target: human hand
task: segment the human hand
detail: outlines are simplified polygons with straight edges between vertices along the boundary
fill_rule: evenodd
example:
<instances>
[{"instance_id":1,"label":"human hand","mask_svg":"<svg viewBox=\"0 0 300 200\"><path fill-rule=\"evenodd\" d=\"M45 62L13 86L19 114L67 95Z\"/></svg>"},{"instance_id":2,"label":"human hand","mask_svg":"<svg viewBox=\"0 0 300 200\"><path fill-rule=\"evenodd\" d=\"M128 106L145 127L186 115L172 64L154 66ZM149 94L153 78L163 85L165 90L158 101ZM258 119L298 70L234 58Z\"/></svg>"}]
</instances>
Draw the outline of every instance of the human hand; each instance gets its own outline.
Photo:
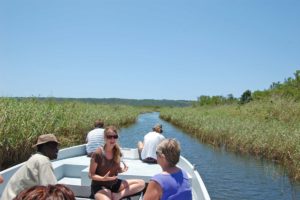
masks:
<instances>
[{"instance_id":1,"label":"human hand","mask_svg":"<svg viewBox=\"0 0 300 200\"><path fill-rule=\"evenodd\" d=\"M126 164L122 170L122 172L124 172L128 171L128 166Z\"/></svg>"},{"instance_id":2,"label":"human hand","mask_svg":"<svg viewBox=\"0 0 300 200\"><path fill-rule=\"evenodd\" d=\"M128 170L128 166L126 165L124 161L122 161L122 162L124 166L122 169L122 172L126 172Z\"/></svg>"},{"instance_id":3,"label":"human hand","mask_svg":"<svg viewBox=\"0 0 300 200\"><path fill-rule=\"evenodd\" d=\"M110 181L114 180L118 177L116 176L109 176L110 172L109 170L104 176L103 178L105 179L103 180Z\"/></svg>"}]
</instances>

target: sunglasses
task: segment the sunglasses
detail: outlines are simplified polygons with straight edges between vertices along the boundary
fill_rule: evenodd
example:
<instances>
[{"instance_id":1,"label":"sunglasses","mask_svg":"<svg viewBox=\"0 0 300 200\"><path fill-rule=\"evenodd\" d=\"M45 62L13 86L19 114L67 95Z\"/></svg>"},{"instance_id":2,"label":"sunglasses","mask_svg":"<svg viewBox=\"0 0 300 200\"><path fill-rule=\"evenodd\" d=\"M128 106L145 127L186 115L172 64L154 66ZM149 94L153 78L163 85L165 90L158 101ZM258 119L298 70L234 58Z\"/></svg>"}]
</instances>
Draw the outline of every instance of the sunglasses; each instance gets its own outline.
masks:
<instances>
[{"instance_id":1,"label":"sunglasses","mask_svg":"<svg viewBox=\"0 0 300 200\"><path fill-rule=\"evenodd\" d=\"M109 139L113 139L111 138L118 139L118 135L107 135L106 138Z\"/></svg>"}]
</instances>

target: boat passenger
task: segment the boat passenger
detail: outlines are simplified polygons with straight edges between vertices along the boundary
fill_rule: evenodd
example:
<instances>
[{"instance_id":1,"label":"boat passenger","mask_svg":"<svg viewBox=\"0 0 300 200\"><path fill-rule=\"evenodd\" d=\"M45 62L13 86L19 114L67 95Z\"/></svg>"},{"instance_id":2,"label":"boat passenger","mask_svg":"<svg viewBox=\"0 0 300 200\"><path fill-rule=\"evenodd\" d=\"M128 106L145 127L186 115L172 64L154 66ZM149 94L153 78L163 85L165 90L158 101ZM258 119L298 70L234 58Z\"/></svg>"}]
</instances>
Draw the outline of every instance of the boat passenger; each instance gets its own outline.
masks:
<instances>
[{"instance_id":1,"label":"boat passenger","mask_svg":"<svg viewBox=\"0 0 300 200\"><path fill-rule=\"evenodd\" d=\"M4 181L4 179L0 173L0 183L1 185Z\"/></svg>"},{"instance_id":2,"label":"boat passenger","mask_svg":"<svg viewBox=\"0 0 300 200\"><path fill-rule=\"evenodd\" d=\"M158 174L153 176L150 180L146 191L144 196L144 200L192 200L192 193L190 184L188 178L187 173L183 170L177 167L176 165L179 161L180 155L180 144L174 139L165 139L158 145L156 153L157 153L157 163L162 167L162 172Z\"/></svg>"},{"instance_id":3,"label":"boat passenger","mask_svg":"<svg viewBox=\"0 0 300 200\"><path fill-rule=\"evenodd\" d=\"M91 198L99 199L104 200L109 199L118 200L124 197L132 195L139 192L143 190L145 186L145 182L140 179L130 179L126 180L118 179L118 173L126 172L128 168L125 164L121 168L121 151L119 146L117 142L118 136L117 129L113 126L106 127L104 132L105 140L105 144L103 148L99 148L92 154L90 166L89 170L89 174L92 180L91 187Z\"/></svg>"},{"instance_id":4,"label":"boat passenger","mask_svg":"<svg viewBox=\"0 0 300 200\"><path fill-rule=\"evenodd\" d=\"M163 131L162 126L161 124L156 124L153 128L151 132L147 133L144 137L144 141L143 142L139 141L137 145L140 159L144 162L149 163L157 163L157 157L155 153L156 151L157 145L165 138L162 134Z\"/></svg>"},{"instance_id":5,"label":"boat passenger","mask_svg":"<svg viewBox=\"0 0 300 200\"><path fill-rule=\"evenodd\" d=\"M50 160L56 159L58 152L58 146L59 142L55 136L56 135L50 134L39 135L37 142L33 147L37 147L37 152L28 159L14 174L10 179L7 184L2 194L1 200L12 200L18 193L27 188L37 185L41 185L56 184L57 180L54 173L52 165Z\"/></svg>"},{"instance_id":6,"label":"boat passenger","mask_svg":"<svg viewBox=\"0 0 300 200\"><path fill-rule=\"evenodd\" d=\"M54 184L56 185L51 185L43 186L41 185L33 186L22 191L13 199L15 200L50 200L48 199L55 200L75 200L75 196L72 190L66 186L62 184Z\"/></svg>"},{"instance_id":7,"label":"boat passenger","mask_svg":"<svg viewBox=\"0 0 300 200\"><path fill-rule=\"evenodd\" d=\"M94 129L89 132L88 133L86 137L86 143L87 141L86 147L87 155L90 157L95 150L99 147L104 145L104 124L102 120L99 119L94 122Z\"/></svg>"}]
</instances>

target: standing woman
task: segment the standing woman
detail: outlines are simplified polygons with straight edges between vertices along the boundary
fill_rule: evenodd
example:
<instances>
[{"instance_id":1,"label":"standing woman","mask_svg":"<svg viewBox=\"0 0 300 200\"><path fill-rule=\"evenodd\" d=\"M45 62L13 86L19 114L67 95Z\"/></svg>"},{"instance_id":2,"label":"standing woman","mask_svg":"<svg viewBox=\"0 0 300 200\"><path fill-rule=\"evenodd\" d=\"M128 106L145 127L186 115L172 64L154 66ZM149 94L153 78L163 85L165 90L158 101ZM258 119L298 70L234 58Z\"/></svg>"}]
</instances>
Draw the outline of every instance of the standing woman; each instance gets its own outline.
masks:
<instances>
[{"instance_id":1,"label":"standing woman","mask_svg":"<svg viewBox=\"0 0 300 200\"><path fill-rule=\"evenodd\" d=\"M92 155L89 172L92 180L91 189L91 196L97 200L105 200L107 199L118 200L124 197L134 194L143 190L145 186L145 182L140 179L132 179L126 180L118 179L117 175L128 170L128 168L125 164L123 169L120 164L121 157L121 153L119 145L117 143L118 136L117 129L113 126L107 126L104 132L105 143L103 148L98 148Z\"/></svg>"}]
</instances>

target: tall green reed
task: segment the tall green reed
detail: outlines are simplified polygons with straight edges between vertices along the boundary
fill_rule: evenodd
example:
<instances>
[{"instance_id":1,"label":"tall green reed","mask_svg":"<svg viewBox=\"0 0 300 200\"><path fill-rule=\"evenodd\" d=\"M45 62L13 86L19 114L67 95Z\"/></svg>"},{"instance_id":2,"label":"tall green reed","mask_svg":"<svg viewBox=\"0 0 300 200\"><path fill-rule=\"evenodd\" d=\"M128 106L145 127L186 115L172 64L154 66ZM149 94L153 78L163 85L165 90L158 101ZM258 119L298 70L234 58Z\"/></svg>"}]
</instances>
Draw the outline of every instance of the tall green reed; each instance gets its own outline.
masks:
<instances>
[{"instance_id":1,"label":"tall green reed","mask_svg":"<svg viewBox=\"0 0 300 200\"><path fill-rule=\"evenodd\" d=\"M61 143L61 147L69 146L84 143L86 134L93 126L95 119L103 119L106 125L114 125L118 127L124 126L128 124L134 123L138 115L144 109L136 107L116 105L105 105L66 101L64 102L58 102L54 100L42 101L35 98L22 100L10 98L0 98L0 165L2 169L25 160L36 150L31 147L36 141L39 135L47 133L53 133L57 136Z\"/></svg>"},{"instance_id":2,"label":"tall green reed","mask_svg":"<svg viewBox=\"0 0 300 200\"><path fill-rule=\"evenodd\" d=\"M300 180L300 103L284 99L274 99L271 101L256 101L242 106L238 105L232 105L209 107L180 108L162 109L160 114L162 118L180 127L194 135L204 142L212 144L216 146L224 146L229 150L244 153L254 154L280 163L288 169L290 176L297 180Z\"/></svg>"}]
</instances>

